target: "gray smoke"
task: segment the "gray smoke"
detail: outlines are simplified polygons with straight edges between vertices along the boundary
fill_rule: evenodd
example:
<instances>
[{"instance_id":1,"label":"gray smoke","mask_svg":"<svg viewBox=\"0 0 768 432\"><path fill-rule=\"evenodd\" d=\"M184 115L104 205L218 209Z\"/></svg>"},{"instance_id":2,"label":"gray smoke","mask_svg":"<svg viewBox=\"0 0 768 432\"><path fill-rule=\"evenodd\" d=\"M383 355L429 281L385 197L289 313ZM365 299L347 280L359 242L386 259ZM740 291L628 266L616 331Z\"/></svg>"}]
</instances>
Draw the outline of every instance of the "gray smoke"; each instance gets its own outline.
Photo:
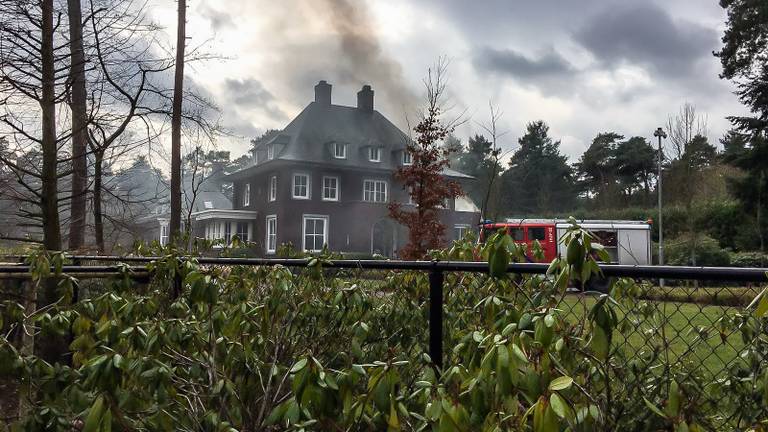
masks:
<instances>
[{"instance_id":1,"label":"gray smoke","mask_svg":"<svg viewBox=\"0 0 768 432\"><path fill-rule=\"evenodd\" d=\"M373 85L378 99L383 99L391 109L401 108L399 112L392 112L391 115L398 115L404 110L414 110L419 103L419 99L406 82L399 62L384 53L374 29L374 25L364 2L349 0L324 0L320 2L328 12L328 22L338 35L342 55L336 72L342 84L351 84L368 83Z\"/></svg>"}]
</instances>

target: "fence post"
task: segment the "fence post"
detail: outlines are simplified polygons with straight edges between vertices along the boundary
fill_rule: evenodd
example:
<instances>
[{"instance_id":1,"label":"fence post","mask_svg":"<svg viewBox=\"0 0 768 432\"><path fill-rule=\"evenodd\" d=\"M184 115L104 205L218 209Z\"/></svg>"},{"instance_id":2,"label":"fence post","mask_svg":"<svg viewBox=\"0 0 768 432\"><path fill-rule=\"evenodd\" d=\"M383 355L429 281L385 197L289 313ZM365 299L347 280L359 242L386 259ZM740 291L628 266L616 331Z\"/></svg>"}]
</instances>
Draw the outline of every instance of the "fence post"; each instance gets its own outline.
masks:
<instances>
[{"instance_id":1,"label":"fence post","mask_svg":"<svg viewBox=\"0 0 768 432\"><path fill-rule=\"evenodd\" d=\"M430 295L429 318L429 354L432 360L438 369L442 369L443 363L443 288L444 276L443 271L434 267L430 271L429 275Z\"/></svg>"}]
</instances>

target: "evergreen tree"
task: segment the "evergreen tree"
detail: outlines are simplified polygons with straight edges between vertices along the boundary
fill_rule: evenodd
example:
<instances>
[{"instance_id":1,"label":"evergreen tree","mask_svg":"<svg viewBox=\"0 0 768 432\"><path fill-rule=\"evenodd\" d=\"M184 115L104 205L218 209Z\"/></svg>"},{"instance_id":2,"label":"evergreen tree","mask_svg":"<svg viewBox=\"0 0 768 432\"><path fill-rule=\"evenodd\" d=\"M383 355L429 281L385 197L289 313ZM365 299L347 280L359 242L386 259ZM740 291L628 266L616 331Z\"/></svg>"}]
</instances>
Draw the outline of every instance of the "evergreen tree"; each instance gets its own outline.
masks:
<instances>
[{"instance_id":1,"label":"evergreen tree","mask_svg":"<svg viewBox=\"0 0 768 432\"><path fill-rule=\"evenodd\" d=\"M727 163L734 161L743 155L747 151L747 147L749 142L749 135L733 129L727 132L719 141L723 146L723 151L721 155L722 160Z\"/></svg>"},{"instance_id":2,"label":"evergreen tree","mask_svg":"<svg viewBox=\"0 0 768 432\"><path fill-rule=\"evenodd\" d=\"M635 190L642 190L646 205L650 197L650 184L652 179L656 177L657 163L657 152L648 142L645 138L636 136L620 143L616 148L615 162L619 183L627 195L630 199Z\"/></svg>"},{"instance_id":3,"label":"evergreen tree","mask_svg":"<svg viewBox=\"0 0 768 432\"><path fill-rule=\"evenodd\" d=\"M469 139L467 150L460 157L455 168L463 173L473 176L476 179L465 186L465 191L475 204L482 207L484 200L489 199L489 205L485 207L489 214L483 216L486 217L495 213L496 194L498 189L497 184L492 184L491 196L487 198L490 180L494 175L498 176L502 169L494 159L492 153L492 142L487 139L482 135L475 135Z\"/></svg>"},{"instance_id":4,"label":"evergreen tree","mask_svg":"<svg viewBox=\"0 0 768 432\"><path fill-rule=\"evenodd\" d=\"M615 201L613 197L617 192L617 177L616 150L618 141L625 137L613 132L599 133L575 165L580 185L587 194L594 197L597 201L605 206L609 206Z\"/></svg>"},{"instance_id":5,"label":"evergreen tree","mask_svg":"<svg viewBox=\"0 0 768 432\"><path fill-rule=\"evenodd\" d=\"M509 168L502 176L501 198L503 210L509 215L542 215L571 209L574 202L574 189L572 168L567 164L567 158L560 153L560 142L549 137L549 128L542 120L528 123L526 134L518 140L520 147L513 155L509 163Z\"/></svg>"},{"instance_id":6,"label":"evergreen tree","mask_svg":"<svg viewBox=\"0 0 768 432\"><path fill-rule=\"evenodd\" d=\"M467 173L458 168L459 162L464 154L464 148L460 139L453 134L449 134L443 141L443 147L448 154L449 166L452 168L457 169L461 171Z\"/></svg>"},{"instance_id":7,"label":"evergreen tree","mask_svg":"<svg viewBox=\"0 0 768 432\"><path fill-rule=\"evenodd\" d=\"M720 4L727 12L726 30L722 39L723 48L714 54L720 58L723 69L721 77L736 82L738 88L737 93L743 103L750 107L753 116L730 117L731 121L744 131L756 132L768 130L768 61L768 9L765 0L720 0Z\"/></svg>"},{"instance_id":8,"label":"evergreen tree","mask_svg":"<svg viewBox=\"0 0 768 432\"><path fill-rule=\"evenodd\" d=\"M744 176L731 178L729 182L732 192L740 202L742 209L753 217L757 228L761 252L765 252L765 239L768 232L768 223L766 223L766 210L768 206L768 141L763 137L758 135L752 139L745 151L740 154L730 162L745 172Z\"/></svg>"}]
</instances>

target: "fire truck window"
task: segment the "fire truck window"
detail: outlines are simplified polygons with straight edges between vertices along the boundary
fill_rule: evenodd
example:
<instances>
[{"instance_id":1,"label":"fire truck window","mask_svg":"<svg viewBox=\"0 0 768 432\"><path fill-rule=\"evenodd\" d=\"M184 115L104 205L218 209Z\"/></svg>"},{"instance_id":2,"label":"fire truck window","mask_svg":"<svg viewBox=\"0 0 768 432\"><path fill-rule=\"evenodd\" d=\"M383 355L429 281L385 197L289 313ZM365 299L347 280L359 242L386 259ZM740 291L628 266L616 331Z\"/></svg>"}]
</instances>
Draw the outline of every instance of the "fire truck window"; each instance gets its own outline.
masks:
<instances>
[{"instance_id":1,"label":"fire truck window","mask_svg":"<svg viewBox=\"0 0 768 432\"><path fill-rule=\"evenodd\" d=\"M597 239L599 243L606 247L617 247L617 231L594 231L593 233Z\"/></svg>"},{"instance_id":2,"label":"fire truck window","mask_svg":"<svg viewBox=\"0 0 768 432\"><path fill-rule=\"evenodd\" d=\"M546 239L545 227L530 227L532 228L528 228L528 237L529 241L537 240L542 241Z\"/></svg>"},{"instance_id":3,"label":"fire truck window","mask_svg":"<svg viewBox=\"0 0 768 432\"><path fill-rule=\"evenodd\" d=\"M524 235L523 228L509 228L509 233L511 237L512 237L514 241L524 241Z\"/></svg>"},{"instance_id":4,"label":"fire truck window","mask_svg":"<svg viewBox=\"0 0 768 432\"><path fill-rule=\"evenodd\" d=\"M608 253L610 262L618 262L617 231L612 231L603 230L599 231L593 231L592 233L596 238L597 242L603 245L607 253Z\"/></svg>"}]
</instances>

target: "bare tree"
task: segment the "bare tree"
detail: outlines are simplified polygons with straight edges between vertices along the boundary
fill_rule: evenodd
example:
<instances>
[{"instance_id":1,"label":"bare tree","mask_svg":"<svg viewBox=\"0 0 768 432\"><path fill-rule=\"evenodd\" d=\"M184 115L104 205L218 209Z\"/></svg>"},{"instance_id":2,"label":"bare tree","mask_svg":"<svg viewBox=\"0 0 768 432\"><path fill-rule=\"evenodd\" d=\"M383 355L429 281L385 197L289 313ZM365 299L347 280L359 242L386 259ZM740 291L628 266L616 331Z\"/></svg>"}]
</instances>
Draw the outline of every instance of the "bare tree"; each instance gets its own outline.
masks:
<instances>
[{"instance_id":1,"label":"bare tree","mask_svg":"<svg viewBox=\"0 0 768 432\"><path fill-rule=\"evenodd\" d=\"M700 159L709 145L706 138L707 134L707 119L706 115L697 114L696 109L692 104L686 102L676 116L669 115L667 130L673 153L673 159L669 166L668 175L678 180L672 182L672 190L676 191L686 210L690 264L697 265L696 255L701 237L700 233L696 226L698 215L693 207L696 199L700 194L702 185L702 177L709 161ZM714 157L714 146L711 151ZM698 286L698 282L694 281L694 285Z\"/></svg>"},{"instance_id":2,"label":"bare tree","mask_svg":"<svg viewBox=\"0 0 768 432\"><path fill-rule=\"evenodd\" d=\"M161 74L172 67L172 61L154 56L149 45L156 27L144 23L143 11L127 2L119 11L116 4L108 8L99 8L90 0L91 29L94 61L97 65L94 71L95 86L91 94L91 112L88 133L88 145L93 156L94 173L93 196L94 232L96 245L99 251L105 251L104 231L103 188L103 169L107 152L118 142L120 149L111 157L120 156L147 145L157 138L162 133L151 126L154 117L164 114L163 107L168 99L164 92L152 82L153 76ZM124 139L133 126L141 128L145 131L135 139Z\"/></svg>"},{"instance_id":3,"label":"bare tree","mask_svg":"<svg viewBox=\"0 0 768 432\"><path fill-rule=\"evenodd\" d=\"M40 50L41 62L41 81L42 87L40 104L42 113L42 150L43 156L41 177L42 189L41 199L44 245L49 250L61 250L61 238L58 203L58 181L57 170L58 158L56 128L56 101L55 82L56 78L54 48L54 19L53 0L42 0L41 5L41 16L42 26Z\"/></svg>"},{"instance_id":4,"label":"bare tree","mask_svg":"<svg viewBox=\"0 0 768 432\"><path fill-rule=\"evenodd\" d=\"M53 1L43 1L35 3L19 0L2 0L0 4L0 10L3 15L0 21L0 79L2 95L0 99L0 131L9 138L11 149L5 156L0 156L0 161L14 172L19 187L13 192L20 201L19 214L42 233L42 242L48 250L60 250L62 243L60 224L60 203L66 200L60 199L59 179L68 175L71 171L59 171L59 163L70 161L65 150L60 147L70 138L70 128L63 122L68 112L57 108L66 98L67 61L69 57L60 26L60 13L55 10ZM62 132L57 135L60 126Z\"/></svg>"},{"instance_id":5,"label":"bare tree","mask_svg":"<svg viewBox=\"0 0 768 432\"><path fill-rule=\"evenodd\" d=\"M34 2L18 0L1 0L0 5L0 73L0 106L4 110L0 114L0 132L8 136L13 148L0 155L0 161L13 172L19 186L12 193L18 193L20 214L26 217L30 225L41 228L43 247L49 251L61 249L59 179L69 173L59 171L61 145L69 139L67 127L61 135L57 135L57 107L65 100L67 91L65 83L68 56L60 32L60 14L55 10L53 0ZM64 360L62 356L66 351L66 340L50 335L43 335L38 340L36 350L41 357L51 363ZM48 281L41 284L36 299L37 308L47 307L59 301L56 282Z\"/></svg>"},{"instance_id":6,"label":"bare tree","mask_svg":"<svg viewBox=\"0 0 768 432\"><path fill-rule=\"evenodd\" d=\"M678 114L674 115L669 115L667 123L668 142L671 146L671 149L667 151L667 157L671 159L680 159L685 152L686 147L693 139L696 135L707 136L707 116L703 115L697 114L695 106L687 102L680 107Z\"/></svg>"},{"instance_id":7,"label":"bare tree","mask_svg":"<svg viewBox=\"0 0 768 432\"><path fill-rule=\"evenodd\" d=\"M81 0L67 0L69 28L69 43L71 56L69 82L71 95L70 100L70 106L72 114L72 168L69 237L68 241L70 250L81 248L85 242L87 183L86 132L87 122L85 60L83 41L83 25Z\"/></svg>"},{"instance_id":8,"label":"bare tree","mask_svg":"<svg viewBox=\"0 0 768 432\"><path fill-rule=\"evenodd\" d=\"M181 221L181 128L181 121L183 97L183 87L186 35L186 0L178 0L177 37L173 101L171 125L172 129L171 138L171 146L172 150L171 161L171 213L169 226L170 238L172 242L180 235Z\"/></svg>"},{"instance_id":9,"label":"bare tree","mask_svg":"<svg viewBox=\"0 0 768 432\"><path fill-rule=\"evenodd\" d=\"M497 126L499 121L502 117L502 112L489 101L490 120L488 124L479 124L490 136L491 140L492 148L490 153L492 166L491 165L485 197L481 205L481 217L486 218L490 199L492 194L494 184L498 177L501 169L500 161L502 157L501 153L501 149L498 145L498 139L507 133L506 131L499 131ZM495 215L491 218L495 220Z\"/></svg>"}]
</instances>

